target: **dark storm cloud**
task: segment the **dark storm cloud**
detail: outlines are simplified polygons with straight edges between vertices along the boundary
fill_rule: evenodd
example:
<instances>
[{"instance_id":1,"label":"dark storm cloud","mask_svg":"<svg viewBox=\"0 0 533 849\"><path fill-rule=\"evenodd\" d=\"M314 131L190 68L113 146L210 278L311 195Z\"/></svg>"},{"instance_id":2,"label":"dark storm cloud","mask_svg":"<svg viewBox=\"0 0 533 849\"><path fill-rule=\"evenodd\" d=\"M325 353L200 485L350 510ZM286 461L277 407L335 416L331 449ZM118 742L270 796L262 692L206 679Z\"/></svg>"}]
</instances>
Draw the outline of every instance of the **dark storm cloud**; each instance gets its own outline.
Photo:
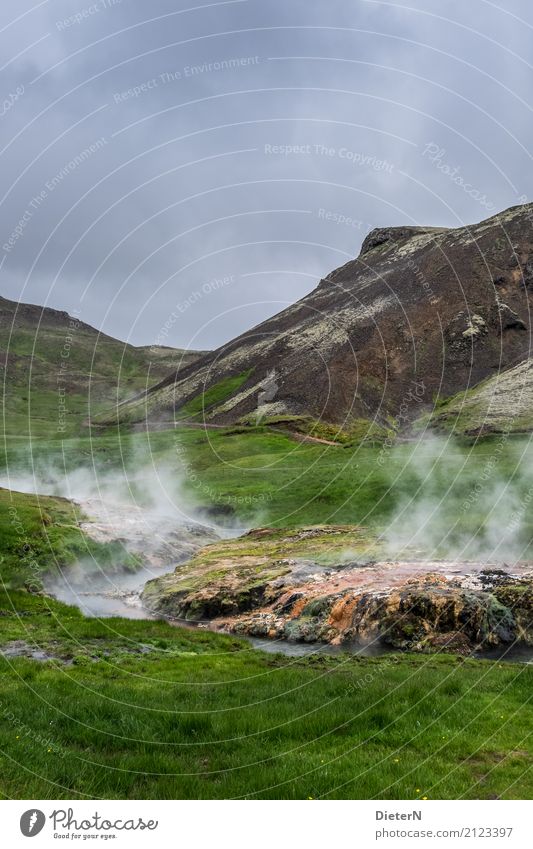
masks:
<instances>
[{"instance_id":1,"label":"dark storm cloud","mask_svg":"<svg viewBox=\"0 0 533 849\"><path fill-rule=\"evenodd\" d=\"M511 0L503 9L487 1L427 3L329 2L285 2L183 3L104 0L2 4L0 27L2 44L2 295L81 312L83 318L110 333L140 344L164 338L167 344L202 348L217 345L275 312L313 288L319 277L356 255L362 239L370 227L403 222L452 225L476 221L531 196L531 39L533 16L528 3ZM178 315L170 330L163 331L171 313Z\"/></svg>"}]
</instances>

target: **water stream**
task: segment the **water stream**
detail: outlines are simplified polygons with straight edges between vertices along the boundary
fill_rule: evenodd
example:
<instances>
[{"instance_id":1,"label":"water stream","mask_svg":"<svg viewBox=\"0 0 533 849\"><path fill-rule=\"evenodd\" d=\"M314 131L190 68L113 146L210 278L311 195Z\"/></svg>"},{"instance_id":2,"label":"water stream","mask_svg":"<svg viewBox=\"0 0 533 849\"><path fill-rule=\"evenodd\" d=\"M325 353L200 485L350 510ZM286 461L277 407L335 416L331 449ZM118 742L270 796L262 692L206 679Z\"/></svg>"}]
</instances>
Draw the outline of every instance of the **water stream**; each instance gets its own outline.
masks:
<instances>
[{"instance_id":1,"label":"water stream","mask_svg":"<svg viewBox=\"0 0 533 849\"><path fill-rule=\"evenodd\" d=\"M121 501L100 496L77 500L87 519L81 526L86 534L101 542L121 541L126 550L140 559L142 566L134 571L116 570L111 573L103 571L94 561L82 563L45 583L45 590L58 599L79 608L88 617L122 617L137 620L163 618L160 614L154 614L141 603L141 592L146 582L173 571L177 565L186 561L203 546L222 537L236 537L247 529L242 528L222 529L179 515L176 511L147 509L127 498ZM368 657L390 654L392 650L378 641L366 646L356 645L333 646L322 643L306 643L245 637L253 648L266 652L281 653L290 657L302 657L319 654L332 655L350 654ZM473 657L495 661L510 661L533 664L533 648L520 645L474 654ZM192 628L209 627L209 623L198 623L174 620L171 624ZM425 564L426 568L443 569L442 563ZM447 564L446 569L453 565L459 573L459 564ZM394 563L396 571L402 564ZM370 579L366 573L365 582Z\"/></svg>"}]
</instances>

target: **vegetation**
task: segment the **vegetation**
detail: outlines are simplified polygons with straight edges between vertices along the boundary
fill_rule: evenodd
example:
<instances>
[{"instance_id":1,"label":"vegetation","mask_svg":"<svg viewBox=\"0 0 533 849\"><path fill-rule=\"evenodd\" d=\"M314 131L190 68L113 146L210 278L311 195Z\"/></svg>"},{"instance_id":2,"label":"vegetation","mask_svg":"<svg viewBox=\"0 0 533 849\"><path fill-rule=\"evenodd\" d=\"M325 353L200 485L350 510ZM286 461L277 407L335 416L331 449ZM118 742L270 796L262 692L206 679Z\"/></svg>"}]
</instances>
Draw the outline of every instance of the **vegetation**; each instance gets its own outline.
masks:
<instances>
[{"instance_id":1,"label":"vegetation","mask_svg":"<svg viewBox=\"0 0 533 849\"><path fill-rule=\"evenodd\" d=\"M0 578L0 645L3 686L0 696L0 792L4 798L162 798L531 798L530 741L523 714L531 694L532 668L525 664L467 660L450 656L389 655L376 659L344 654L298 658L255 651L248 642L200 630L187 630L156 621L85 618L79 611L36 592L34 562L41 576L81 558L113 569L121 552L87 540L78 527L79 512L62 498L32 496L0 490ZM301 443L268 427L206 431L184 426L172 431L134 434L115 430L94 438L9 440L0 460L15 486L18 476L31 468L38 481L49 481L52 471L65 475L96 470L102 477L122 471L139 484L138 497L146 497L150 469L164 469L182 497L233 522L287 526L351 523L380 532L405 498L424 501L438 494L444 506L440 521L446 524L487 468L492 470L487 487L499 477L512 479L527 446L522 439L446 444L445 454L440 443L333 446ZM490 505L482 498L461 520L469 530L486 522Z\"/></svg>"},{"instance_id":2,"label":"vegetation","mask_svg":"<svg viewBox=\"0 0 533 849\"><path fill-rule=\"evenodd\" d=\"M83 421L157 382L174 370L193 361L198 354L162 347L137 347L118 341L80 322L66 313L13 302L0 298L0 325L3 334L4 378L2 397L4 414L3 433L10 436L61 438L79 433Z\"/></svg>"},{"instance_id":3,"label":"vegetation","mask_svg":"<svg viewBox=\"0 0 533 849\"><path fill-rule=\"evenodd\" d=\"M106 545L99 543L85 535L79 528L80 512L72 502L62 498L30 495L0 489L0 574L3 588L8 590L26 587L34 591L40 591L44 577L53 575L82 561L87 571L123 569L132 569L138 565L136 559L125 551L119 542Z\"/></svg>"},{"instance_id":4,"label":"vegetation","mask_svg":"<svg viewBox=\"0 0 533 849\"><path fill-rule=\"evenodd\" d=\"M18 592L0 595L0 644L6 649L16 641L48 653L48 661L11 657L1 660L3 683L0 708L0 790L4 798L370 798L531 798L533 778L528 768L530 746L523 711L531 692L533 670L526 665L480 662L444 656L389 656L375 660L344 655L298 659L258 652L242 641L201 631L171 627L162 622L86 619L75 609L46 598Z\"/></svg>"},{"instance_id":5,"label":"vegetation","mask_svg":"<svg viewBox=\"0 0 533 849\"><path fill-rule=\"evenodd\" d=\"M351 446L363 443L382 444L386 440L394 437L394 430L383 427L374 421L363 419L353 419L340 425L316 420L309 416L299 416L279 415L265 420L263 424L289 432L293 432L312 437L319 440L330 441L346 446Z\"/></svg>"},{"instance_id":6,"label":"vegetation","mask_svg":"<svg viewBox=\"0 0 533 849\"><path fill-rule=\"evenodd\" d=\"M416 424L417 429L429 427L441 432L482 436L492 433L530 433L533 429L533 360L527 359L512 368L500 372L469 389L460 392L450 398L438 399L431 413L424 415Z\"/></svg>"},{"instance_id":7,"label":"vegetation","mask_svg":"<svg viewBox=\"0 0 533 849\"><path fill-rule=\"evenodd\" d=\"M222 403L236 393L239 388L245 383L252 373L252 368L239 374L226 378L210 387L196 396L181 407L177 416L180 419L187 419L202 418L208 414L214 408Z\"/></svg>"},{"instance_id":8,"label":"vegetation","mask_svg":"<svg viewBox=\"0 0 533 849\"><path fill-rule=\"evenodd\" d=\"M148 479L165 472L165 487L175 487L174 496L189 506L229 525L291 527L322 524L364 525L379 534L395 520L399 537L418 528L416 544L420 551L437 556L455 554L476 557L480 551L491 551L509 532L516 556L527 557L533 538L533 516L528 508L532 485L529 439L521 436L506 435L469 442L445 437L375 445L365 442L345 447L298 442L284 433L266 426L207 430L183 426L172 430L152 433L111 432L97 437L59 441L33 440L30 456L25 441L12 440L0 455L13 480L31 464L37 479L46 481L50 468L60 469L63 476L85 467L100 485L113 470L125 475L140 503L151 494Z\"/></svg>"},{"instance_id":9,"label":"vegetation","mask_svg":"<svg viewBox=\"0 0 533 849\"><path fill-rule=\"evenodd\" d=\"M433 414L417 422L420 440L397 440L400 419L385 426L357 418L341 428L300 415L257 420L258 384L248 398L249 419L227 428L200 426L230 407L230 400L247 386L253 367L219 380L229 369L221 367L215 384L196 395L197 377L191 379L177 428L145 433L132 432L145 417L163 426L167 418L174 425L174 388L170 383L145 398L143 392L197 356L166 348L138 348L113 340L63 313L0 300L4 377L1 467L6 473L0 495L0 795L4 798L226 798L531 799L531 733L524 714L531 697L533 668L527 664L482 661L442 654L365 657L331 650L299 657L256 651L249 642L200 629L186 629L155 620L93 619L45 594L48 579L71 568L112 572L140 565L119 543L96 543L80 529L81 509L58 494L107 488L116 496L123 479L140 504L152 505L156 483L201 518L209 517L240 531L261 525L290 531L250 535L213 545L183 566L188 588L197 591L227 575L229 591L242 592L224 555L241 555L247 570L244 592L284 573L289 559L315 559L325 566L342 555L363 559L400 553L404 541L418 555L482 557L502 543L514 558L533 556L532 478L528 439L510 433L532 429L533 389L527 362L450 399L439 399ZM526 585L499 586L496 604L486 615L501 618L503 608L532 609ZM376 376L361 374L362 399L380 398L386 389ZM330 331L321 311L310 339L322 339ZM303 616L320 615L320 599L304 600ZM312 542L290 530L320 524ZM124 427L110 425L118 404L135 397L118 412ZM279 352L299 366L301 351ZM440 430L441 437L422 438L427 426ZM412 640L415 628L409 620L403 633ZM336 538L332 525L351 526ZM332 290L337 311L342 287ZM28 483L44 495L24 494ZM247 353L238 369L255 361ZM88 430L87 419L103 424ZM481 440L490 431L504 435ZM451 432L475 439L452 439Z\"/></svg>"}]
</instances>

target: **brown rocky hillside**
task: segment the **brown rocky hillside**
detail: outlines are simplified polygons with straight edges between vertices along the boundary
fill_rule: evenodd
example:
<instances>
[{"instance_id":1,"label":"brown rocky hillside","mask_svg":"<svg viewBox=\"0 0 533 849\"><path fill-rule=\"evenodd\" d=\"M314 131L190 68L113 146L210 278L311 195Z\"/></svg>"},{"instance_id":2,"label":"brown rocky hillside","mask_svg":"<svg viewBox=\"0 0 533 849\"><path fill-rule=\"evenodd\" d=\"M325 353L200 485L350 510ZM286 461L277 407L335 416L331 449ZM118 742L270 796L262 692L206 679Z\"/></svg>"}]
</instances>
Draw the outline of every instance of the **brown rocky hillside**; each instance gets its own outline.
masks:
<instances>
[{"instance_id":1,"label":"brown rocky hillside","mask_svg":"<svg viewBox=\"0 0 533 849\"><path fill-rule=\"evenodd\" d=\"M409 419L432 406L436 398L447 398L519 363L529 355L533 285L533 204L513 208L478 224L457 229L402 227L373 230L366 238L358 257L326 276L310 294L282 312L153 386L147 394L117 408L122 421L201 417L215 423L228 423L256 416L310 415L335 424L363 418L384 422L391 417Z\"/></svg>"}]
</instances>

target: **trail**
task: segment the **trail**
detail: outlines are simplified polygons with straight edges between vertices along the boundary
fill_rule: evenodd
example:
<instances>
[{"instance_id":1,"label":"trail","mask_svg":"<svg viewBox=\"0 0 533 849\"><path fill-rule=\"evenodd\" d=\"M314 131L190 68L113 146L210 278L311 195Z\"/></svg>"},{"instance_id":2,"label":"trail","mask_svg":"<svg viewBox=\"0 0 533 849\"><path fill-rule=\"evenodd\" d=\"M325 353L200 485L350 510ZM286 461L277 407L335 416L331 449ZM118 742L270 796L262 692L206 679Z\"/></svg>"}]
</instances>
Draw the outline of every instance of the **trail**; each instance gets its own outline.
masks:
<instances>
[{"instance_id":1,"label":"trail","mask_svg":"<svg viewBox=\"0 0 533 849\"><path fill-rule=\"evenodd\" d=\"M312 436L294 431L271 428L274 432L282 433L298 442L306 444L322 444L334 447L342 447L341 443L321 438Z\"/></svg>"}]
</instances>

